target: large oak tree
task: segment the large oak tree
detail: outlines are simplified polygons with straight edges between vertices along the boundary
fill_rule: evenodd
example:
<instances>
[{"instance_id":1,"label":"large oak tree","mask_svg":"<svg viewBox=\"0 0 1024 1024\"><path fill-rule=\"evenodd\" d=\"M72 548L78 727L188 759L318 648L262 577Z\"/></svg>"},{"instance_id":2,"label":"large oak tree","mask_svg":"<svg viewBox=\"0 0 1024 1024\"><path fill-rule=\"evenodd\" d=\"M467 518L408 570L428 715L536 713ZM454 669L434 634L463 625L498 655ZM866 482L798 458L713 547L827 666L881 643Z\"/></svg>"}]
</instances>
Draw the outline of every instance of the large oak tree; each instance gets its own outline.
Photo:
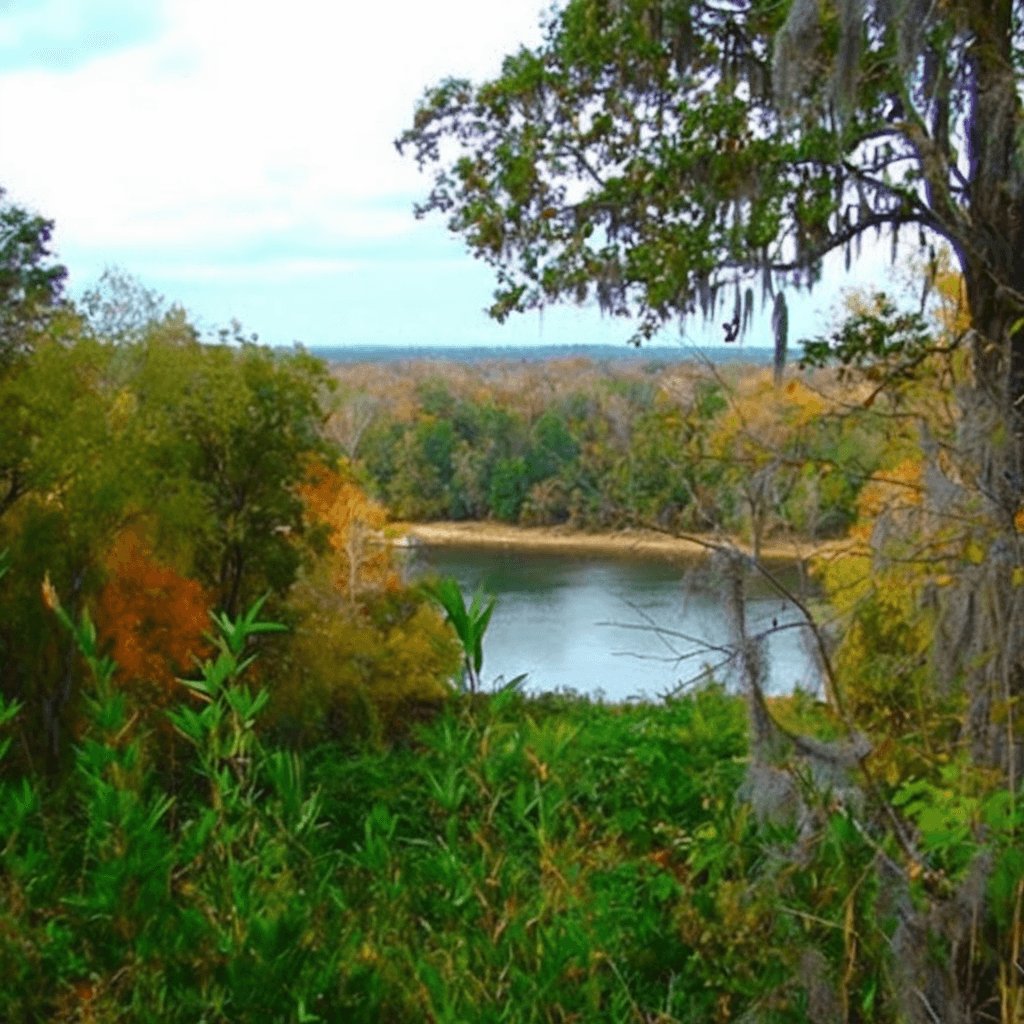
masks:
<instances>
[{"instance_id":1,"label":"large oak tree","mask_svg":"<svg viewBox=\"0 0 1024 1024\"><path fill-rule=\"evenodd\" d=\"M1019 523L1024 502L1024 139L1021 92L1024 57L1024 2L1014 0L568 0L552 11L542 45L507 57L498 78L478 86L453 78L428 91L398 146L435 170L432 189L417 213L441 212L475 255L493 264L499 281L491 314L498 318L558 301L596 299L607 313L639 317L638 342L677 316L726 312L726 340L734 340L748 325L760 282L761 302L772 301L777 370L786 352L786 290L816 284L828 253L845 251L848 267L865 233L890 234L894 249L901 230L917 236L935 278L943 239L957 257L970 309L970 328L954 341L971 349L972 384L959 388L957 436L924 443L922 521L943 523L921 595L943 609L936 625L931 680L936 692L966 697L954 740L1014 791L1024 771L1019 709L1024 697L1024 553ZM954 899L940 895L915 917L904 894L921 869L920 855L890 806L891 837L902 850L902 867L877 880L882 892L901 893L903 922L892 940L907 1020L978 1020L995 986L994 975L958 953L977 907L966 881ZM871 317L840 336L839 354L858 364L911 344L915 317L902 325ZM811 764L859 768L869 789L868 753L848 718L852 741L844 751L789 737ZM757 658L746 672L756 763L771 745L773 729L757 683ZM789 791L773 768L759 774L753 765L751 802ZM948 971L932 968L922 935L948 944ZM749 648L740 599L730 601L741 649ZM992 862L979 858L973 878L984 880Z\"/></svg>"},{"instance_id":2,"label":"large oak tree","mask_svg":"<svg viewBox=\"0 0 1024 1024\"><path fill-rule=\"evenodd\" d=\"M453 78L428 91L398 146L411 149L420 164L439 163L430 196L417 212L441 211L475 254L496 265L499 283L491 313L497 318L566 298L579 301L593 294L607 312L639 315L641 338L679 314L715 312L716 300L728 302L730 339L746 324L755 298L743 281L760 276L765 297L818 279L825 254L858 249L863 233L915 229L946 240L960 259L973 315L979 375L1011 410L1024 390L1024 206L1024 150L1019 143L1023 5L1005 0L871 0L790 0L572 0L551 16L542 46L506 57L500 77L479 86Z\"/></svg>"}]
</instances>

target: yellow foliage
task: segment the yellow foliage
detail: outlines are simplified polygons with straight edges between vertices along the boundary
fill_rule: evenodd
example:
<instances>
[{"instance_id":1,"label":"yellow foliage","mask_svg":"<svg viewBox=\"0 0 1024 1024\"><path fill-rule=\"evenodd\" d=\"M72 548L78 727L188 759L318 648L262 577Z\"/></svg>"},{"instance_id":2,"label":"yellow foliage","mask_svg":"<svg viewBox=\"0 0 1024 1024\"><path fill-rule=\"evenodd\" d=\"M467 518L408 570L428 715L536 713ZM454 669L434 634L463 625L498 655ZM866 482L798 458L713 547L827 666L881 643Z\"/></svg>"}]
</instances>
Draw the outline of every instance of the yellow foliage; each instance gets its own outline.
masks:
<instances>
[{"instance_id":1,"label":"yellow foliage","mask_svg":"<svg viewBox=\"0 0 1024 1024\"><path fill-rule=\"evenodd\" d=\"M771 372L751 373L738 381L727 410L716 420L711 444L716 454L759 464L770 460L781 454L786 444L808 427L815 425L823 416L840 409L840 399L800 378L793 378L781 389L775 386Z\"/></svg>"},{"instance_id":2,"label":"yellow foliage","mask_svg":"<svg viewBox=\"0 0 1024 1024\"><path fill-rule=\"evenodd\" d=\"M861 490L857 504L859 514L862 518L873 519L885 512L891 512L919 505L921 501L922 488L923 461L919 458L905 460L892 468L876 474Z\"/></svg>"},{"instance_id":3,"label":"yellow foliage","mask_svg":"<svg viewBox=\"0 0 1024 1024\"><path fill-rule=\"evenodd\" d=\"M931 648L935 625L933 611L923 606L921 597L929 578L914 564L899 564L875 571L868 557L848 557L819 567L819 573L834 610L846 625L841 644L833 659L833 667L842 687L847 711L858 726L872 738L875 747L869 763L875 775L892 783L906 777L927 775L938 763L941 746L957 731L957 694L940 694L932 682Z\"/></svg>"},{"instance_id":4,"label":"yellow foliage","mask_svg":"<svg viewBox=\"0 0 1024 1024\"><path fill-rule=\"evenodd\" d=\"M915 525L902 539L887 542L886 552L897 557L879 564L874 551L850 552L831 561L819 558L816 569L836 619L843 624L842 639L831 662L844 697L845 708L855 725L872 739L875 748L868 763L875 776L894 786L908 778L927 778L938 769L955 744L962 727L963 697L956 687L936 687L933 648L939 592L953 582L946 559L978 558L980 551L952 543L948 531L930 529L925 532ZM878 515L911 508L920 503L920 493L909 486L920 482L921 463L905 462L886 475L892 480L871 482L861 497L857 530L867 541Z\"/></svg>"},{"instance_id":5,"label":"yellow foliage","mask_svg":"<svg viewBox=\"0 0 1024 1024\"><path fill-rule=\"evenodd\" d=\"M804 421L809 421L818 417L827 411L828 407L823 395L810 389L805 382L799 379L793 379L786 384L785 391L786 398L799 412L799 420Z\"/></svg>"},{"instance_id":6,"label":"yellow foliage","mask_svg":"<svg viewBox=\"0 0 1024 1024\"><path fill-rule=\"evenodd\" d=\"M324 524L330 528L329 543L332 553L332 576L335 587L354 603L359 594L368 590L393 590L399 586L399 576L393 564L390 548L384 541L383 529L387 521L387 510L370 500L346 472L315 464L308 473L307 482L300 487L300 493L307 506L307 516L313 524Z\"/></svg>"},{"instance_id":7,"label":"yellow foliage","mask_svg":"<svg viewBox=\"0 0 1024 1024\"><path fill-rule=\"evenodd\" d=\"M829 596L830 603L836 612L844 616L850 613L859 601L869 592L872 585L872 560L870 554L866 553L844 551L836 558L820 556L815 563L816 573Z\"/></svg>"},{"instance_id":8,"label":"yellow foliage","mask_svg":"<svg viewBox=\"0 0 1024 1024\"><path fill-rule=\"evenodd\" d=\"M305 576L293 589L290 605L298 619L288 651L271 674L267 724L306 738L341 735L373 728L372 718L389 735L402 731L403 722L425 706L435 705L449 694L461 668L461 649L452 631L435 607L411 588L396 588L364 596L356 606L340 597L324 569L313 578Z\"/></svg>"}]
</instances>

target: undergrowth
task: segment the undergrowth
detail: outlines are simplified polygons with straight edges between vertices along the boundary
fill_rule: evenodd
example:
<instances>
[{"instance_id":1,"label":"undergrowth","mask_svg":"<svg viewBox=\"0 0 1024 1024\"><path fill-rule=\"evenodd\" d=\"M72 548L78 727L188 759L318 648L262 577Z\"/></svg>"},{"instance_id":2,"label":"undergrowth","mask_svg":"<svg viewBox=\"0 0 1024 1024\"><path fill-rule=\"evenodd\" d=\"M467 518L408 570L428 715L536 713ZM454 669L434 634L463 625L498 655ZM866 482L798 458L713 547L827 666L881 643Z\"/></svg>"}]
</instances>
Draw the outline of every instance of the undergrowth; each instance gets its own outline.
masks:
<instances>
[{"instance_id":1,"label":"undergrowth","mask_svg":"<svg viewBox=\"0 0 1024 1024\"><path fill-rule=\"evenodd\" d=\"M570 695L525 696L510 688L501 694L457 697L400 748L319 746L304 753L264 745L256 727L266 697L244 685L246 637L264 626L253 615L219 622L219 651L170 718L195 749L190 768L202 783L174 796L162 790L128 699L114 684L116 665L96 655L95 633L87 619L69 625L94 673L87 731L76 749L75 773L58 786L32 776L5 777L0 788L0 1019L7 1021L368 1021L720 1019L723 980L718 966L704 959L691 921L692 899L725 870L743 873L755 864L740 854L753 826L731 800L744 769L745 723L742 705L715 685L665 705L611 706ZM16 705L0 714L7 731L17 723Z\"/></svg>"},{"instance_id":2,"label":"undergrowth","mask_svg":"<svg viewBox=\"0 0 1024 1024\"><path fill-rule=\"evenodd\" d=\"M168 717L191 748L192 787L164 788L148 736L86 616L73 623L50 593L51 608L72 633L92 675L86 731L75 748L75 772L58 784L30 774L0 780L0 1020L15 1022L507 1022L764 1022L899 1021L899 977L891 952L899 911L882 883L892 842L834 795L809 789L803 798L814 814L789 826L758 821L737 795L748 766L746 705L715 682L659 704L608 705L571 694L525 695L512 686L493 694L456 693L401 743L323 744L301 752L282 745L258 725L269 694L246 685L248 638L275 627L258 619L259 604L235 621L218 615L215 654ZM968 869L978 834L960 826L949 794L922 784L900 795L912 820L946 813L945 831L928 828L947 872L923 872L920 886L935 885ZM1010 844L1002 847L975 955L980 977L986 969L985 928L1011 932L1021 857ZM800 693L775 708L796 725L828 731L828 710ZM1021 812L1012 804L981 809L990 835L1013 835ZM0 706L0 730L16 727L19 707Z\"/></svg>"}]
</instances>

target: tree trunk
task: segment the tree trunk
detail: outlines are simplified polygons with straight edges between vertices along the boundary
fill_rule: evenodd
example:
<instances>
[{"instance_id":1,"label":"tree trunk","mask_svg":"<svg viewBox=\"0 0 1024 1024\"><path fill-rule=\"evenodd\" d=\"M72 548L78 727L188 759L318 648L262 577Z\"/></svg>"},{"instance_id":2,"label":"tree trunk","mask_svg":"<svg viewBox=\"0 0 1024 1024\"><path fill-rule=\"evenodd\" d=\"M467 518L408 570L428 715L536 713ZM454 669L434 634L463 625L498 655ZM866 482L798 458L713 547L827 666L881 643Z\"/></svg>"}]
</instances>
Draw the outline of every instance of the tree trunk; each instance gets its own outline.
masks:
<instances>
[{"instance_id":1,"label":"tree trunk","mask_svg":"<svg viewBox=\"0 0 1024 1024\"><path fill-rule=\"evenodd\" d=\"M943 629L956 651L947 661L946 684L962 672L968 703L966 727L973 756L978 763L1001 768L1012 779L1019 778L1023 749L1013 733L1012 713L1008 725L996 725L996 707L1020 695L1024 686L1024 591L1013 583L1024 563L1024 545L1015 521L1024 501L1024 162L1018 140L1022 115L1012 51L1012 4L1006 0L981 0L968 8L973 38L966 55L973 81L968 103L968 214L962 219L957 245L971 314L974 385L960 394L961 418L958 443L963 507L943 511L965 516L966 528L986 553L980 565L965 564L946 600Z\"/></svg>"},{"instance_id":2,"label":"tree trunk","mask_svg":"<svg viewBox=\"0 0 1024 1024\"><path fill-rule=\"evenodd\" d=\"M946 596L942 627L948 641L957 636L955 656L946 659L945 685L951 685L961 672L968 704L965 726L971 754L977 764L1002 769L1010 783L1019 780L1024 763L1024 748L1014 730L1012 706L1024 693L1024 590L1015 583L1024 565L1024 539L1015 521L1024 503L1024 330L1013 327L1023 314L984 274L969 284L973 329L974 385L960 394L961 416L957 449L963 499L958 508L945 508L949 523L962 516L965 541L969 536L985 553L979 565L966 562L959 567L957 584Z\"/></svg>"},{"instance_id":3,"label":"tree trunk","mask_svg":"<svg viewBox=\"0 0 1024 1024\"><path fill-rule=\"evenodd\" d=\"M1024 329L1013 327L1024 314L1024 154L1018 141L1022 111L1014 65L1012 4L1007 0L981 0L969 6L973 40L966 54L973 79L967 123L969 172L968 203L969 215L963 219L959 249L975 333L974 350L977 381L990 399L1001 406L1018 430L1024 392Z\"/></svg>"}]
</instances>

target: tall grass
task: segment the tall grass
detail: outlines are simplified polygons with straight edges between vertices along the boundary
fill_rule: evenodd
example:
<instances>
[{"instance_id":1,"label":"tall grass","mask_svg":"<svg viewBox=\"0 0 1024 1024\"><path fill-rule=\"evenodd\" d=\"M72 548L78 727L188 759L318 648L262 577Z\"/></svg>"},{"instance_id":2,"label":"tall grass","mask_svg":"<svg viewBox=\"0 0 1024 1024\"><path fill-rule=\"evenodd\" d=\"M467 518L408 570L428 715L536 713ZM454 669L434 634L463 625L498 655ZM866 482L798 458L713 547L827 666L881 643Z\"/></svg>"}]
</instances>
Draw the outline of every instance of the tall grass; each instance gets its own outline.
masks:
<instances>
[{"instance_id":1,"label":"tall grass","mask_svg":"<svg viewBox=\"0 0 1024 1024\"><path fill-rule=\"evenodd\" d=\"M243 684L245 635L264 628L252 615L218 623L221 649L192 686L203 702L184 702L170 717L195 750L190 768L200 783L175 796L161 789L129 699L112 684L115 667L91 656L88 622L70 624L95 672L88 728L77 748L74 774L56 787L34 777L4 777L0 790L0 1019L7 1021L532 1021L714 1018L715 995L703 987L702 969L679 934L680 901L703 840L729 822L743 830L730 801L744 767L744 715L738 703L715 686L667 705L607 706L567 694L530 698L511 688L497 695L457 697L403 748L344 751L326 744L304 754L265 746L256 727L264 696ZM11 729L18 709L4 708L0 726Z\"/></svg>"}]
</instances>

